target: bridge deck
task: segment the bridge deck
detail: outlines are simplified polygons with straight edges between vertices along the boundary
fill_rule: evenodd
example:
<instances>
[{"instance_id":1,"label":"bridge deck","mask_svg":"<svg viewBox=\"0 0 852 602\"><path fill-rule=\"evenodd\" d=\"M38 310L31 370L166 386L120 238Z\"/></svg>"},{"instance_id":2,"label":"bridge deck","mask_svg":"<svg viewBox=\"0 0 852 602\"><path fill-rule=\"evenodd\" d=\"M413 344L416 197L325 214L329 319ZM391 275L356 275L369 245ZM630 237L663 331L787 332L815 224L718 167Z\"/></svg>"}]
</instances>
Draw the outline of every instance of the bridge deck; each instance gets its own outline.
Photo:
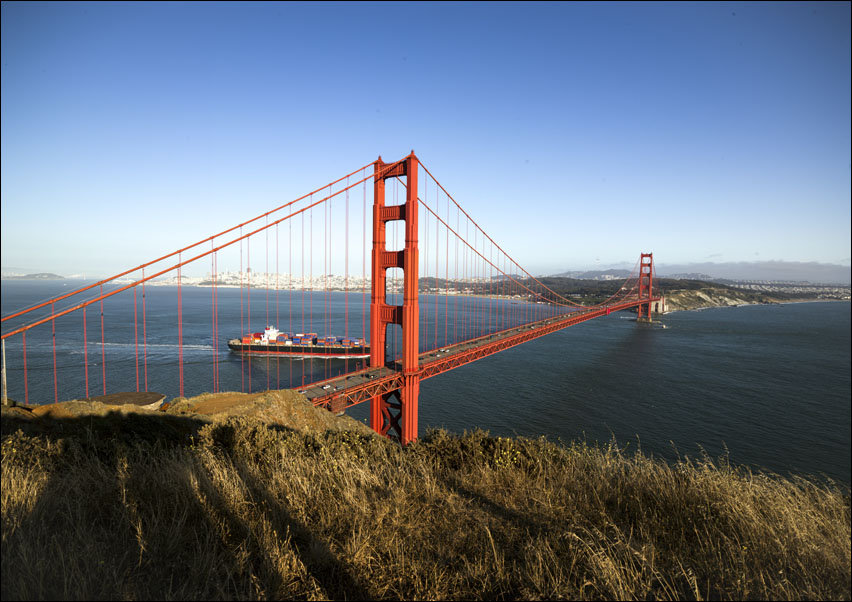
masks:
<instances>
[{"instance_id":1,"label":"bridge deck","mask_svg":"<svg viewBox=\"0 0 852 602\"><path fill-rule=\"evenodd\" d=\"M652 298L625 302L595 309L583 310L557 317L545 319L470 340L425 352L419 355L419 372L421 380L431 377L528 341L574 325L618 311L629 309L659 298ZM381 368L369 368L312 384L299 390L316 406L320 406L336 412L369 400L377 395L390 392L400 387L403 379L401 363L395 362Z\"/></svg>"}]
</instances>

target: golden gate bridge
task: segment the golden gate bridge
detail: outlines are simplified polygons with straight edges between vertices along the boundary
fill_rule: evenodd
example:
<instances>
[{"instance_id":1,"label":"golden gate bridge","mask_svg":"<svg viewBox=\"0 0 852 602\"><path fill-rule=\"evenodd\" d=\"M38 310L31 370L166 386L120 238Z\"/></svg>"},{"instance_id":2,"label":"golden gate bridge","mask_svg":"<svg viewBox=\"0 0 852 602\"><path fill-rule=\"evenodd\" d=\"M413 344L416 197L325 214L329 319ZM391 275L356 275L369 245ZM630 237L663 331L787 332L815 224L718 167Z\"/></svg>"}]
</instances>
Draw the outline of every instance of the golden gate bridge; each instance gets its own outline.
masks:
<instances>
[{"instance_id":1,"label":"golden gate bridge","mask_svg":"<svg viewBox=\"0 0 852 602\"><path fill-rule=\"evenodd\" d=\"M263 314L265 323L306 332L322 325L331 330L331 293L343 290L343 323L335 322L348 339L360 326L361 341L369 341L369 361L325 359L321 378L302 365L302 392L312 404L337 412L369 401L371 428L404 444L417 438L419 382L561 329L634 307L640 321L649 321L652 305L661 299L654 294L653 254L641 253L635 268L611 297L595 305L582 305L550 288L527 271L481 228L413 153L388 164L381 157L297 199L199 241L115 275L2 316L4 345L9 338L19 359L25 403L29 403L30 378L27 365L27 338L51 342L53 401L69 393L60 381L68 372L69 348L79 360L79 394L89 398L92 391L106 392L118 382L126 388L126 377L110 377L105 315L115 306L132 304L133 329L110 333L110 340L132 345L136 392L149 390L148 292L169 276L174 289L176 357L172 367L180 396L185 396L185 349L194 343L183 338L186 319L198 320L202 310L185 308L185 286L199 282L185 272L206 264L210 270L203 284L210 287L208 314L212 340L207 386L195 393L220 391L221 336L219 298L224 287L235 284L220 267L220 259L239 266L240 334L252 331L252 315ZM241 390L282 388L279 363L274 384L269 369L265 383L252 382L252 363L271 360L241 354ZM264 272L258 275L257 244L262 243ZM59 334L64 344L57 351L57 324L67 322ZM64 369L57 368L57 357L66 354ZM228 322L227 333L232 335L238 325ZM253 241L255 245L255 272L251 268ZM286 279L280 273L283 257L287 268ZM335 264L344 276L332 276ZM430 302L421 309L421 294ZM292 361L288 382L294 383Z\"/></svg>"}]
</instances>

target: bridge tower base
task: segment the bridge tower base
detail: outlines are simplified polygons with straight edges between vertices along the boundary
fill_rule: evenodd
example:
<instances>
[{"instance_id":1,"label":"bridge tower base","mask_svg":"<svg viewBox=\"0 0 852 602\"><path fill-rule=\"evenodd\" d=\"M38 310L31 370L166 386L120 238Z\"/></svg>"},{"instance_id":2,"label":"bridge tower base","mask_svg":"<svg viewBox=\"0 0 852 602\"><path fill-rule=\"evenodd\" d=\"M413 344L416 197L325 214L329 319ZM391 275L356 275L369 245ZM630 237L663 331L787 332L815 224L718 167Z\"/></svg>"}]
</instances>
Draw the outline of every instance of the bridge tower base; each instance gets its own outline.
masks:
<instances>
[{"instance_id":1,"label":"bridge tower base","mask_svg":"<svg viewBox=\"0 0 852 602\"><path fill-rule=\"evenodd\" d=\"M402 361L403 383L401 388L371 398L370 426L378 433L398 440L404 445L416 439L418 434L419 363L418 353L419 341L418 264L418 160L413 152L397 164L385 164L380 157L374 164L373 242L372 257L372 284L370 314L370 351L370 368L381 368L387 365L386 351L387 329L388 325L399 324L402 328L403 357ZM404 271L403 305L387 304L386 272L388 268L400 268ZM404 175L407 180L406 202L401 205L385 205L385 180ZM405 225L405 246L403 250L387 251L386 228L389 221L403 221Z\"/></svg>"},{"instance_id":2,"label":"bridge tower base","mask_svg":"<svg viewBox=\"0 0 852 602\"><path fill-rule=\"evenodd\" d=\"M639 299L647 298L649 302L640 304L637 308L638 312L637 321L651 323L651 299L653 296L653 253L642 253L640 261L639 284Z\"/></svg>"}]
</instances>

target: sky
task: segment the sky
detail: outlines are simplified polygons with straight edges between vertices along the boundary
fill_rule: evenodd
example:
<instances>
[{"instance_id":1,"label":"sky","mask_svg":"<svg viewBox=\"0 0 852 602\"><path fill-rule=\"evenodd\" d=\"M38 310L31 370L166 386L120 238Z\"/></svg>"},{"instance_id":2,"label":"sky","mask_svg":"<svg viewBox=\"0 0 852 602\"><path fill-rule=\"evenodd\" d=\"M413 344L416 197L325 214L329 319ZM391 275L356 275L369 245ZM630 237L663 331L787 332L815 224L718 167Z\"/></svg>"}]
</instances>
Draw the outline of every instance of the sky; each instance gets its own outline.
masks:
<instances>
[{"instance_id":1,"label":"sky","mask_svg":"<svg viewBox=\"0 0 852 602\"><path fill-rule=\"evenodd\" d=\"M639 253L652 251L662 263L781 261L850 264L850 71L850 3L260 3L2 3L2 180L2 265L60 273L107 275L168 252L275 207L377 158L398 159L413 150L467 212L524 267L537 274L635 263Z\"/></svg>"}]
</instances>

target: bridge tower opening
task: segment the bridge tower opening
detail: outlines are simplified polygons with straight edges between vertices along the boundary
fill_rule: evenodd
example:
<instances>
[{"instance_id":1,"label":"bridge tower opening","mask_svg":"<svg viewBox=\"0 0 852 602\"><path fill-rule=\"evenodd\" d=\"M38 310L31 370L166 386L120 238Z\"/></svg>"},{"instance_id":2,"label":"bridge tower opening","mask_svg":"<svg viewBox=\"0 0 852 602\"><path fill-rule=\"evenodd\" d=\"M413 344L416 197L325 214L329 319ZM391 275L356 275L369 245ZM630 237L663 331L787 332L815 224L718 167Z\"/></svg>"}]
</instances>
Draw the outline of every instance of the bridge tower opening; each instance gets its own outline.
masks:
<instances>
[{"instance_id":1,"label":"bridge tower opening","mask_svg":"<svg viewBox=\"0 0 852 602\"><path fill-rule=\"evenodd\" d=\"M403 354L402 363L403 383L401 387L372 397L370 409L370 426L378 433L398 440L404 445L416 439L418 432L419 361L418 355L419 333L418 271L419 267L418 246L418 160L413 151L404 160L387 169L380 156L374 164L374 181L372 279L370 318L370 368L381 368L387 366L386 347L388 325L399 324L402 328L402 340ZM403 269L403 302L401 306L388 304L386 290L387 271L390 267ZM385 205L385 179L406 176L406 199L403 205ZM405 225L405 247L399 251L387 251L386 226L390 221L403 221Z\"/></svg>"},{"instance_id":2,"label":"bridge tower opening","mask_svg":"<svg viewBox=\"0 0 852 602\"><path fill-rule=\"evenodd\" d=\"M642 253L640 261L639 282L639 299L648 299L648 302L640 304L637 308L638 312L637 321L644 322L651 322L651 303L650 301L653 296L653 253Z\"/></svg>"}]
</instances>

